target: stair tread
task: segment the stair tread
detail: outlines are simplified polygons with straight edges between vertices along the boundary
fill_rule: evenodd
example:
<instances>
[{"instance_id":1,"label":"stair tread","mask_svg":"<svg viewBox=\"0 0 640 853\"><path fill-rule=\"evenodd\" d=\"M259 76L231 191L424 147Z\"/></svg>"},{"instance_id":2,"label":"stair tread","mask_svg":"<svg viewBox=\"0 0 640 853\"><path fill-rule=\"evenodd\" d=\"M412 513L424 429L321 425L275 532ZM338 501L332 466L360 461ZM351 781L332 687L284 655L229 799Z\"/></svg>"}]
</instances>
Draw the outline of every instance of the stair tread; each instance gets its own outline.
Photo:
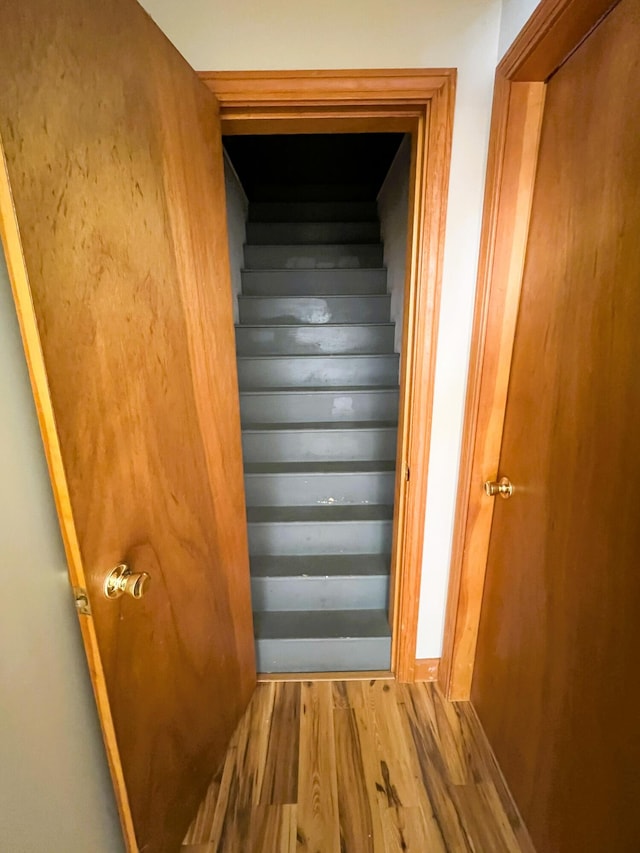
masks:
<instances>
[{"instance_id":1,"label":"stair tread","mask_svg":"<svg viewBox=\"0 0 640 853\"><path fill-rule=\"evenodd\" d=\"M330 216L337 217L342 221L373 222L379 222L376 201L318 201L311 199L297 201L254 201L249 204L249 222L264 222L283 221L279 218L283 216L289 220L294 213L297 221L314 222L318 221L318 217L325 217L319 221L336 221Z\"/></svg>"},{"instance_id":2,"label":"stair tread","mask_svg":"<svg viewBox=\"0 0 640 853\"><path fill-rule=\"evenodd\" d=\"M374 521L390 521L393 517L394 505L362 504L339 504L341 505L285 506L273 506L247 507L247 519L250 524L295 523L312 523Z\"/></svg>"},{"instance_id":3,"label":"stair tread","mask_svg":"<svg viewBox=\"0 0 640 853\"><path fill-rule=\"evenodd\" d=\"M336 273L344 274L348 273L387 272L386 266L375 266L373 267L343 268L321 268L312 271L317 274L329 276ZM303 268L279 267L261 267L260 269L250 268L241 268L241 275L259 276L265 273L269 273L274 272L295 275L305 271L309 272ZM297 244L288 244L292 246ZM328 244L319 244L323 246Z\"/></svg>"},{"instance_id":4,"label":"stair tread","mask_svg":"<svg viewBox=\"0 0 640 853\"><path fill-rule=\"evenodd\" d=\"M312 462L305 461L297 462L282 462L246 463L244 467L245 474L317 474L383 473L395 470L395 462L390 460L382 460L378 461L338 461Z\"/></svg>"},{"instance_id":5,"label":"stair tread","mask_svg":"<svg viewBox=\"0 0 640 853\"><path fill-rule=\"evenodd\" d=\"M380 244L380 230L379 223L369 220L319 220L311 222L302 220L289 219L274 221L247 220L247 245L280 245L280 239L286 240L285 245L298 244L298 240L303 244L353 244L354 240L361 244Z\"/></svg>"},{"instance_id":6,"label":"stair tread","mask_svg":"<svg viewBox=\"0 0 640 853\"><path fill-rule=\"evenodd\" d=\"M300 269L358 269L384 266L384 254L383 245L379 242L363 242L354 240L347 242L316 242L260 243L246 242L244 246L244 269L270 269L277 268Z\"/></svg>"},{"instance_id":7,"label":"stair tread","mask_svg":"<svg viewBox=\"0 0 640 853\"><path fill-rule=\"evenodd\" d=\"M308 328L312 324L306 323L289 323L285 324L273 323L238 323L234 325L236 329L258 329L268 331L272 331L279 328L287 330L293 330L297 328ZM313 324L314 332L318 329L323 329L355 327L357 328L368 327L378 328L379 327L387 328L396 325L391 321L384 321L382 322L352 322L317 324ZM249 298L266 298L264 297L246 297Z\"/></svg>"},{"instance_id":8,"label":"stair tread","mask_svg":"<svg viewBox=\"0 0 640 853\"><path fill-rule=\"evenodd\" d=\"M398 391L398 385L352 385L344 386L340 385L322 386L314 386L304 385L302 386L276 386L268 388L240 389L240 394L265 395L276 394L298 394L302 393L323 394L335 395L337 393L343 393L356 394L361 393L365 394L381 392Z\"/></svg>"},{"instance_id":9,"label":"stair tread","mask_svg":"<svg viewBox=\"0 0 640 853\"><path fill-rule=\"evenodd\" d=\"M334 353L324 354L308 353L254 354L237 356L237 361L258 360L292 360L296 359L307 360L329 360L334 361L341 358L350 360L377 359L399 358L399 354L393 351L382 353L377 352L367 353Z\"/></svg>"},{"instance_id":10,"label":"stair tread","mask_svg":"<svg viewBox=\"0 0 640 853\"><path fill-rule=\"evenodd\" d=\"M250 558L251 576L257 578L322 577L387 576L390 572L390 555L378 554L359 554L357 555L316 555L256 556Z\"/></svg>"},{"instance_id":11,"label":"stair tread","mask_svg":"<svg viewBox=\"0 0 640 853\"><path fill-rule=\"evenodd\" d=\"M392 295L388 292L384 293L373 293L365 293L351 294L347 293L327 294L278 294L272 293L265 295L240 294L238 298L244 300L270 300L275 299L288 300L305 300L316 299L320 300L333 299L354 299L359 300L367 298L383 299L387 299ZM337 325L362 325L354 323L336 324ZM304 324L290 324L293 325L306 325Z\"/></svg>"},{"instance_id":12,"label":"stair tread","mask_svg":"<svg viewBox=\"0 0 640 853\"><path fill-rule=\"evenodd\" d=\"M391 633L385 608L390 574L391 525L394 511L392 491L397 420L389 394L397 398L399 388L390 358L398 359L393 344L383 248L372 227L379 224L375 202L342 204L290 202L250 206L243 276L245 292L238 295L241 321L238 325L238 366L244 382L240 392L248 421L243 423L244 469L251 500L247 510L251 548L251 576L255 595L254 627L260 668L264 671L389 667ZM341 414L382 418L378 420L336 420ZM352 377L357 385L319 384L332 377L343 383ZM380 501L376 503L346 502L356 495ZM320 442L319 449L305 450L308 442ZM289 368L283 361L301 359ZM368 483L374 491L359 494ZM307 395L318 395L317 406ZM277 461L279 456L300 461ZM325 522L334 525L327 535ZM265 388L269 380L280 384Z\"/></svg>"},{"instance_id":13,"label":"stair tread","mask_svg":"<svg viewBox=\"0 0 640 853\"><path fill-rule=\"evenodd\" d=\"M351 241L344 243L335 241L319 243L300 243L296 242L288 243L253 243L248 241L243 245L256 248L294 248L298 249L303 248L308 248L315 251L319 248L334 248L343 249L347 247L356 249L361 248L369 249L373 246L382 248L383 244L380 240L370 242ZM372 269L380 267L366 267Z\"/></svg>"},{"instance_id":14,"label":"stair tread","mask_svg":"<svg viewBox=\"0 0 640 853\"><path fill-rule=\"evenodd\" d=\"M390 630L385 610L331 610L329 611L259 611L254 614L254 627L256 639L280 639L284 640L360 638L371 637L390 637Z\"/></svg>"},{"instance_id":15,"label":"stair tread","mask_svg":"<svg viewBox=\"0 0 640 853\"><path fill-rule=\"evenodd\" d=\"M383 420L385 421L332 421L314 422L252 423L243 425L242 432L282 431L295 432L326 430L344 430L396 429L398 424L394 421Z\"/></svg>"},{"instance_id":16,"label":"stair tread","mask_svg":"<svg viewBox=\"0 0 640 853\"><path fill-rule=\"evenodd\" d=\"M338 219L340 220L329 219L307 220L295 218L287 218L289 219L270 220L250 219L250 224L265 225L273 225L282 226L303 224L308 225L320 226L329 225L339 227L340 225L367 224L367 225L376 224L376 220L371 219L367 220L357 219Z\"/></svg>"}]
</instances>

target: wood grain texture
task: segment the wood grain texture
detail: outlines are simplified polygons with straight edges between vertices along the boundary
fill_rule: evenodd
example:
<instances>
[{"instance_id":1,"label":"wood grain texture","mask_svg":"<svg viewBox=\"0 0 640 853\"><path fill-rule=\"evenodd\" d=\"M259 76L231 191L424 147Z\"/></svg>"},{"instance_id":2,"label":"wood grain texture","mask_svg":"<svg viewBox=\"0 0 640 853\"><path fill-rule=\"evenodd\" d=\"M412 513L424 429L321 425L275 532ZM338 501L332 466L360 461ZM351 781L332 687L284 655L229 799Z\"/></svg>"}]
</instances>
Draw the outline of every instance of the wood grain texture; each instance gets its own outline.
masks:
<instances>
[{"instance_id":1,"label":"wood grain texture","mask_svg":"<svg viewBox=\"0 0 640 853\"><path fill-rule=\"evenodd\" d=\"M220 101L223 114L233 107L278 106L339 105L370 106L396 104L424 104L456 75L454 69L395 69L384 69L249 71L200 71L199 76Z\"/></svg>"},{"instance_id":2,"label":"wood grain texture","mask_svg":"<svg viewBox=\"0 0 640 853\"><path fill-rule=\"evenodd\" d=\"M392 626L392 658L394 671L399 680L409 682L415 680L416 647L427 493L428 456L430 444L438 326L455 92L455 78L449 78L447 85L442 86L430 99L418 132L413 138L410 206L402 337L403 350L401 367L394 523L392 549L390 619Z\"/></svg>"},{"instance_id":3,"label":"wood grain texture","mask_svg":"<svg viewBox=\"0 0 640 853\"><path fill-rule=\"evenodd\" d=\"M501 819L506 818L523 853L536 853L532 840L519 812L481 723L471 702L456 702L456 706L460 711L463 735L468 752L470 764L473 768L473 779L479 779L481 784L487 783L485 793L487 800L493 800L495 795L502 809Z\"/></svg>"},{"instance_id":4,"label":"wood grain texture","mask_svg":"<svg viewBox=\"0 0 640 853\"><path fill-rule=\"evenodd\" d=\"M220 128L214 99L138 5L124 0L105 5L63 0L54 6L39 0L3 6L0 17L5 44L1 57L0 128L8 181L3 191L3 225L18 308L73 583L86 586L94 617L80 619L129 849L162 850L179 843L251 693L255 679L233 326L226 239ZM148 595L142 600L107 601L101 589L107 572L123 559L153 577Z\"/></svg>"},{"instance_id":5,"label":"wood grain texture","mask_svg":"<svg viewBox=\"0 0 640 853\"><path fill-rule=\"evenodd\" d=\"M256 738L257 755L251 759L252 737L246 736L263 713L254 709L268 707L271 699L262 697L274 686L261 683L231 743L220 782L216 777L184 844L183 853L189 853L193 845L203 845L202 850L283 853L453 853L465 851L500 853L531 852L523 827L496 768L493 757L469 703L450 704L434 684L399 685L396 681L361 681L284 683L273 708L269 738L280 744L283 736L275 726L286 725L292 702L300 704L298 737L288 730L298 746L298 754L283 756L284 769L298 778L297 802L278 806L258 806L255 793L249 799L241 790L238 750L243 753L246 766L265 765L270 748Z\"/></svg>"},{"instance_id":6,"label":"wood grain texture","mask_svg":"<svg viewBox=\"0 0 640 853\"><path fill-rule=\"evenodd\" d=\"M543 109L545 82L615 4L610 0L543 0L503 58L496 73L474 319L450 576L443 649L439 680L450 699L469 699L494 502L483 497L482 484L497 473L516 316L518 308Z\"/></svg>"},{"instance_id":7,"label":"wood grain texture","mask_svg":"<svg viewBox=\"0 0 640 853\"><path fill-rule=\"evenodd\" d=\"M45 363L29 283L9 180L6 161L0 135L2 166L0 170L0 233L19 321L41 434L45 438L44 447L56 509L59 519L71 585L86 588L83 564L71 507L69 493L49 390ZM80 626L110 772L114 785L114 791L125 842L129 849L134 849L136 843L134 825L119 752L94 622L90 619L81 618Z\"/></svg>"},{"instance_id":8,"label":"wood grain texture","mask_svg":"<svg viewBox=\"0 0 640 853\"><path fill-rule=\"evenodd\" d=\"M392 628L392 669L401 681L415 680L416 641L426 501L426 490L447 197L456 77L455 69L388 69L382 70L254 72L201 72L201 77L219 99L226 132L327 132L341 127L354 129L350 122L370 122L365 129L377 132L397 129L398 120L410 122L405 129L412 134L411 196L409 212L401 378L389 616Z\"/></svg>"},{"instance_id":9,"label":"wood grain texture","mask_svg":"<svg viewBox=\"0 0 640 853\"><path fill-rule=\"evenodd\" d=\"M258 683L264 683L286 681L300 682L305 681L326 681L333 682L337 679L346 680L393 680L393 676L388 670L382 670L378 671L350 671L331 672L331 671L312 673L258 673Z\"/></svg>"},{"instance_id":10,"label":"wood grain texture","mask_svg":"<svg viewBox=\"0 0 640 853\"><path fill-rule=\"evenodd\" d=\"M485 496L483 482L497 476L511 361L519 303L544 101L544 84L511 84L498 74L495 87L473 332L450 576L443 647L439 676L443 688L451 700L468 699L470 694L490 534L495 500Z\"/></svg>"},{"instance_id":11,"label":"wood grain texture","mask_svg":"<svg viewBox=\"0 0 640 853\"><path fill-rule=\"evenodd\" d=\"M375 853L383 849L382 827L379 814L372 806L371 778L368 769L355 710L350 708L335 710L334 717L338 787L340 845L341 850L361 850L365 853Z\"/></svg>"},{"instance_id":12,"label":"wood grain texture","mask_svg":"<svg viewBox=\"0 0 640 853\"><path fill-rule=\"evenodd\" d=\"M509 80L523 82L546 82L619 0L543 0L534 11L518 36L501 61L498 71Z\"/></svg>"},{"instance_id":13,"label":"wood grain texture","mask_svg":"<svg viewBox=\"0 0 640 853\"><path fill-rule=\"evenodd\" d=\"M414 674L416 681L434 681L438 679L440 664L440 658L433 658L431 659L416 659L415 663Z\"/></svg>"},{"instance_id":14,"label":"wood grain texture","mask_svg":"<svg viewBox=\"0 0 640 853\"><path fill-rule=\"evenodd\" d=\"M271 720L271 733L269 739L260 798L260 803L264 805L293 804L297 802L297 790L298 784L297 773L290 768L297 767L294 758L298 753L300 701L300 684L275 683L273 687L274 691L274 708Z\"/></svg>"},{"instance_id":15,"label":"wood grain texture","mask_svg":"<svg viewBox=\"0 0 640 853\"><path fill-rule=\"evenodd\" d=\"M252 111L248 117L246 110L235 110L227 108L221 122L224 135L244 135L322 133L415 133L421 112L419 107L411 105L403 107L396 106L385 109L355 106L350 108L345 112L342 108L312 107L298 108L295 116L291 116L291 109L274 107L261 109L258 116Z\"/></svg>"},{"instance_id":16,"label":"wood grain texture","mask_svg":"<svg viewBox=\"0 0 640 853\"><path fill-rule=\"evenodd\" d=\"M640 116L640 8L635 0L622 0L549 82L500 465L516 485L513 499L499 502L495 509L472 699L537 849L586 853L638 849L636 806L640 793L640 739L636 717L640 691L635 673L640 642L640 583L637 570L640 533L636 484L640 475L640 404L637 369L640 358L640 241L640 146L637 139Z\"/></svg>"},{"instance_id":17,"label":"wood grain texture","mask_svg":"<svg viewBox=\"0 0 640 853\"><path fill-rule=\"evenodd\" d=\"M328 682L306 682L302 684L301 693L297 805L297 841L299 853L340 853L340 836L338 816L338 784L337 779L335 734L333 722L333 707L332 684Z\"/></svg>"},{"instance_id":18,"label":"wood grain texture","mask_svg":"<svg viewBox=\"0 0 640 853\"><path fill-rule=\"evenodd\" d=\"M69 494L69 487L64 469L37 320L30 289L29 279L10 184L2 137L0 132L0 142L2 165L0 172L0 233L18 318L45 455L52 485L52 490L66 557L71 586L86 588L85 574ZM136 846L134 825L119 752L94 622L90 619L80 618L80 627L109 767L125 843L130 850Z\"/></svg>"}]
</instances>

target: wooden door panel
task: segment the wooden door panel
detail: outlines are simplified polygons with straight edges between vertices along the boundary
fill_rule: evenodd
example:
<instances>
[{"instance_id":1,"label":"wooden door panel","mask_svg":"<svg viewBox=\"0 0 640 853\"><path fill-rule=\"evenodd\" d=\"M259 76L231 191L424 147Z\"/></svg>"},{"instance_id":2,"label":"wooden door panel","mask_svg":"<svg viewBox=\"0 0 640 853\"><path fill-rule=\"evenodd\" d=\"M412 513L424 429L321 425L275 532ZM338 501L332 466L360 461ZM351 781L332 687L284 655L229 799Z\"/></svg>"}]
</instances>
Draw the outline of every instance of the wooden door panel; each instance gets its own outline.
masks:
<instances>
[{"instance_id":1,"label":"wooden door panel","mask_svg":"<svg viewBox=\"0 0 640 853\"><path fill-rule=\"evenodd\" d=\"M255 679L233 322L227 251L220 128L215 100L138 5L128 0L100 4L79 0L30 0L5 5L0 13L4 45L1 56L0 128L69 494L138 845L144 851L176 849L248 699ZM121 560L151 575L149 593L142 599L107 600L101 591L106 573Z\"/></svg>"},{"instance_id":2,"label":"wooden door panel","mask_svg":"<svg viewBox=\"0 0 640 853\"><path fill-rule=\"evenodd\" d=\"M472 694L472 699L539 853L624 853L637 850L638 836L634 811L640 792L640 740L636 718L640 692L634 673L640 644L640 583L637 569L640 538L637 485L640 475L640 384L640 288L640 64L638 60L640 9L632 0L623 0L548 83L522 295L511 373L500 469L515 485L511 500L496 502Z\"/></svg>"}]
</instances>

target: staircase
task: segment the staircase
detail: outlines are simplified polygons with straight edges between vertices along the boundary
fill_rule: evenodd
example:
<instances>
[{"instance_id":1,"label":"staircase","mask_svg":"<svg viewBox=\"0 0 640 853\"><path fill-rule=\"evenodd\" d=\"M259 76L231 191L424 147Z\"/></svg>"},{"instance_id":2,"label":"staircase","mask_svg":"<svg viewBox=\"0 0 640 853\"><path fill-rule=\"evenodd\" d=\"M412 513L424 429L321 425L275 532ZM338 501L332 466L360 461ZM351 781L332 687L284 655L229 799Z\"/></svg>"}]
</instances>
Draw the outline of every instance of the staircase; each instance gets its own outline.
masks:
<instances>
[{"instance_id":1,"label":"staircase","mask_svg":"<svg viewBox=\"0 0 640 853\"><path fill-rule=\"evenodd\" d=\"M393 349L394 333L375 202L263 202L250 205L239 315L236 331L251 572L258 672L378 670L390 668L390 632L387 617L394 492L399 364Z\"/></svg>"}]
</instances>

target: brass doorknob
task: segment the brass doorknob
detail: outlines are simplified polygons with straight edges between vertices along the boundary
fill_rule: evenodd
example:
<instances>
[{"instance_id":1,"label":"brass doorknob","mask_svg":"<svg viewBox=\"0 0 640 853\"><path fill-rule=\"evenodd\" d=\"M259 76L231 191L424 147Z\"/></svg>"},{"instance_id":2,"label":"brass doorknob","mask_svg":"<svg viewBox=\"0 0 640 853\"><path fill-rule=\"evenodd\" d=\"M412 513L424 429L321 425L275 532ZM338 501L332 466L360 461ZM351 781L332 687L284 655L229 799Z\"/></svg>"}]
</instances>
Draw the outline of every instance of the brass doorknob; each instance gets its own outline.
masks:
<instances>
[{"instance_id":1,"label":"brass doorknob","mask_svg":"<svg viewBox=\"0 0 640 853\"><path fill-rule=\"evenodd\" d=\"M506 500L512 496L514 489L513 485L507 477L503 477L498 481L486 481L484 484L484 490L487 496L493 496L499 495Z\"/></svg>"},{"instance_id":2,"label":"brass doorknob","mask_svg":"<svg viewBox=\"0 0 640 853\"><path fill-rule=\"evenodd\" d=\"M146 593L151 579L149 574L145 572L133 572L127 564L122 563L118 565L110 572L105 580L104 587L104 592L107 598L114 599L126 594L136 599L140 598Z\"/></svg>"}]
</instances>

